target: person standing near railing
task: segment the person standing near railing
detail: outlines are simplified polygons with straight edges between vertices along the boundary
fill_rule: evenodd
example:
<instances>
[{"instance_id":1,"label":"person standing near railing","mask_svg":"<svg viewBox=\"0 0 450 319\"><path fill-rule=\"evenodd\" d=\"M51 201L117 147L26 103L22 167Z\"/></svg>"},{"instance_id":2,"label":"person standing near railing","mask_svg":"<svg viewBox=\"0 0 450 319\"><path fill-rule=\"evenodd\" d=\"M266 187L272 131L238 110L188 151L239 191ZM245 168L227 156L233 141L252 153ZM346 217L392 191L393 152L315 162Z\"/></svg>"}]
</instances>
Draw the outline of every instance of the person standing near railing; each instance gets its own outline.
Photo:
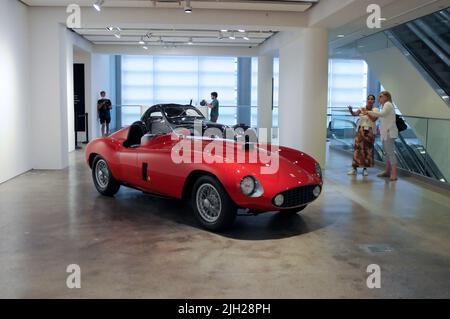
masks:
<instances>
[{"instance_id":1,"label":"person standing near railing","mask_svg":"<svg viewBox=\"0 0 450 319\"><path fill-rule=\"evenodd\" d=\"M348 106L350 113L354 116L358 116L360 117L355 138L355 143L352 164L352 168L348 173L348 175L357 175L357 167L363 167L363 176L368 176L368 172L367 168L374 166L374 146L376 131L376 124L377 118L367 114L363 114L362 109L378 111L378 109L373 108L376 99L374 95L368 95L366 107L354 112L352 106Z\"/></svg>"},{"instance_id":2,"label":"person standing near railing","mask_svg":"<svg viewBox=\"0 0 450 319\"><path fill-rule=\"evenodd\" d=\"M210 121L216 123L218 119L219 113L219 108L218 93L216 92L212 92L211 95L211 103L207 103L206 105L211 109L210 114Z\"/></svg>"},{"instance_id":3,"label":"person standing near railing","mask_svg":"<svg viewBox=\"0 0 450 319\"><path fill-rule=\"evenodd\" d=\"M105 90L100 92L101 99L98 100L97 105L98 113L100 121L101 126L101 130L102 136L108 136L109 134L109 126L111 119L110 111L112 108L112 104L110 100L106 98L106 94Z\"/></svg>"},{"instance_id":4,"label":"person standing near railing","mask_svg":"<svg viewBox=\"0 0 450 319\"><path fill-rule=\"evenodd\" d=\"M394 151L395 139L398 138L398 129L396 123L396 116L395 109L392 103L392 95L387 91L380 92L379 100L383 110L379 111L364 109L361 111L365 114L381 118L381 125L380 130L384 151L387 156L385 172L378 174L378 177L390 177L390 181L395 181L398 179L397 174L396 160Z\"/></svg>"}]
</instances>

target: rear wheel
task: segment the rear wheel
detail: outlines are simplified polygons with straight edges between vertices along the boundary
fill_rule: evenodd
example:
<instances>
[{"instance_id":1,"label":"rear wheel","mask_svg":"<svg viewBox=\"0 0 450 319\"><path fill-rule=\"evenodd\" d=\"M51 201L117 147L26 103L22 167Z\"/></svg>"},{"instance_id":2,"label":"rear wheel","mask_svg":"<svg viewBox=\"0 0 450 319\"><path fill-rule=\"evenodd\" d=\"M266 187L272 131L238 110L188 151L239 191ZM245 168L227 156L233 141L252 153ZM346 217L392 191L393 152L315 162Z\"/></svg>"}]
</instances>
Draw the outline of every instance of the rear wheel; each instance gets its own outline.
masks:
<instances>
[{"instance_id":1,"label":"rear wheel","mask_svg":"<svg viewBox=\"0 0 450 319\"><path fill-rule=\"evenodd\" d=\"M191 203L196 217L202 226L210 230L216 231L226 229L232 225L236 217L237 207L218 180L211 176L206 175L199 178L194 184L191 199Z\"/></svg>"},{"instance_id":2,"label":"rear wheel","mask_svg":"<svg viewBox=\"0 0 450 319\"><path fill-rule=\"evenodd\" d=\"M299 207L285 210L281 210L280 213L283 214L290 215L294 215L300 212L306 208L308 206L306 205Z\"/></svg>"},{"instance_id":3,"label":"rear wheel","mask_svg":"<svg viewBox=\"0 0 450 319\"><path fill-rule=\"evenodd\" d=\"M100 156L96 156L93 162L92 169L92 175L95 187L96 187L97 191L103 195L107 196L111 196L115 195L118 191L120 187L120 183L113 177L108 165L105 159Z\"/></svg>"}]
</instances>

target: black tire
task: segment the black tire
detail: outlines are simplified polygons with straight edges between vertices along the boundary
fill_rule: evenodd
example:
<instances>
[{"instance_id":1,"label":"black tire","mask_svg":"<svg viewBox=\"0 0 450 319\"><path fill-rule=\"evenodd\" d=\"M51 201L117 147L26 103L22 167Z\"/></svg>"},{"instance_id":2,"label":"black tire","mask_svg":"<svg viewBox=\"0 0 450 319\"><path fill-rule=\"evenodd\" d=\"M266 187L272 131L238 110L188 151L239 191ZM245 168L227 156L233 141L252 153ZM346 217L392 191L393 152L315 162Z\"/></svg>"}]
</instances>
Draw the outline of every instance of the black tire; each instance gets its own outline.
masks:
<instances>
[{"instance_id":1,"label":"black tire","mask_svg":"<svg viewBox=\"0 0 450 319\"><path fill-rule=\"evenodd\" d=\"M214 176L205 175L198 178L193 185L191 197L191 205L196 218L203 227L209 230L215 231L224 230L232 225L236 217L237 211L237 207L233 201L229 196L222 185ZM202 200L206 192L210 191L211 195ZM221 201L217 200L218 197Z\"/></svg>"},{"instance_id":2,"label":"black tire","mask_svg":"<svg viewBox=\"0 0 450 319\"><path fill-rule=\"evenodd\" d=\"M101 156L97 155L94 159L92 166L92 176L94 184L96 188L99 193L105 196L113 196L119 191L120 187L120 183L114 178L110 169L105 159ZM102 175L97 177L100 170ZM103 180L101 176L102 176L107 176Z\"/></svg>"},{"instance_id":3,"label":"black tire","mask_svg":"<svg viewBox=\"0 0 450 319\"><path fill-rule=\"evenodd\" d=\"M308 205L306 205L299 207L290 209L282 210L279 212L282 214L290 215L294 215L304 210L307 206Z\"/></svg>"}]
</instances>

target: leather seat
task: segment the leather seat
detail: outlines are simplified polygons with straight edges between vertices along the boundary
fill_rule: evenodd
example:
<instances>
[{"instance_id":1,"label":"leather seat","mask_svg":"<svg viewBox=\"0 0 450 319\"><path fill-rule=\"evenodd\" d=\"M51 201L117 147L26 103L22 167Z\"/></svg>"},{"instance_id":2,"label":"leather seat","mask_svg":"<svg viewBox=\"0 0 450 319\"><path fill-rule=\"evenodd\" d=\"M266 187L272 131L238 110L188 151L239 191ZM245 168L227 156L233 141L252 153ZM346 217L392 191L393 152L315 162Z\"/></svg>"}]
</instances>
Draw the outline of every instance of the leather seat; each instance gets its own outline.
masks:
<instances>
[{"instance_id":1,"label":"leather seat","mask_svg":"<svg viewBox=\"0 0 450 319\"><path fill-rule=\"evenodd\" d=\"M147 130L146 125L141 121L135 121L130 127L128 133L127 140L122 144L126 147L133 148L131 147L136 147L140 146L141 142L141 139L145 134Z\"/></svg>"}]
</instances>

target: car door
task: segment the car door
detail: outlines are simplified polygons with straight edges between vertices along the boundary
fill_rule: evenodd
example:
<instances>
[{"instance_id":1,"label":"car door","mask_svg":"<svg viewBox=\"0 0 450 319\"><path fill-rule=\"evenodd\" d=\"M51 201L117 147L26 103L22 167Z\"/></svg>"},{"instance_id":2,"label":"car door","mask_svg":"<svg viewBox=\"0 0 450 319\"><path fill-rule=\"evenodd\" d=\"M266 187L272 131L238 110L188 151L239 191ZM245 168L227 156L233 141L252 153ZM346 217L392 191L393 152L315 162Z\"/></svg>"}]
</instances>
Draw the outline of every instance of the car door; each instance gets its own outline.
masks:
<instances>
[{"instance_id":1,"label":"car door","mask_svg":"<svg viewBox=\"0 0 450 319\"><path fill-rule=\"evenodd\" d=\"M139 172L137 160L138 158L139 147L129 148L126 147L121 144L119 152L119 157L121 173L122 178L120 179L123 181L134 186L137 186L139 179Z\"/></svg>"},{"instance_id":2,"label":"car door","mask_svg":"<svg viewBox=\"0 0 450 319\"><path fill-rule=\"evenodd\" d=\"M168 135L160 135L158 136L154 136L152 140L142 146L137 158L137 164L139 172L139 180L137 184L140 188L147 190L149 192L171 196L172 192L171 191L174 185L171 182L171 176L173 172L173 162L171 159L172 144Z\"/></svg>"},{"instance_id":3,"label":"car door","mask_svg":"<svg viewBox=\"0 0 450 319\"><path fill-rule=\"evenodd\" d=\"M141 150L138 155L137 164L140 174L140 178L138 183L139 187L145 189L150 192L170 196L177 194L177 188L180 182L176 174L175 165L171 158L171 154L173 143L171 137L168 133L172 131L163 117L160 112L156 111L147 118L147 124L153 137L149 142L141 146Z\"/></svg>"}]
</instances>

